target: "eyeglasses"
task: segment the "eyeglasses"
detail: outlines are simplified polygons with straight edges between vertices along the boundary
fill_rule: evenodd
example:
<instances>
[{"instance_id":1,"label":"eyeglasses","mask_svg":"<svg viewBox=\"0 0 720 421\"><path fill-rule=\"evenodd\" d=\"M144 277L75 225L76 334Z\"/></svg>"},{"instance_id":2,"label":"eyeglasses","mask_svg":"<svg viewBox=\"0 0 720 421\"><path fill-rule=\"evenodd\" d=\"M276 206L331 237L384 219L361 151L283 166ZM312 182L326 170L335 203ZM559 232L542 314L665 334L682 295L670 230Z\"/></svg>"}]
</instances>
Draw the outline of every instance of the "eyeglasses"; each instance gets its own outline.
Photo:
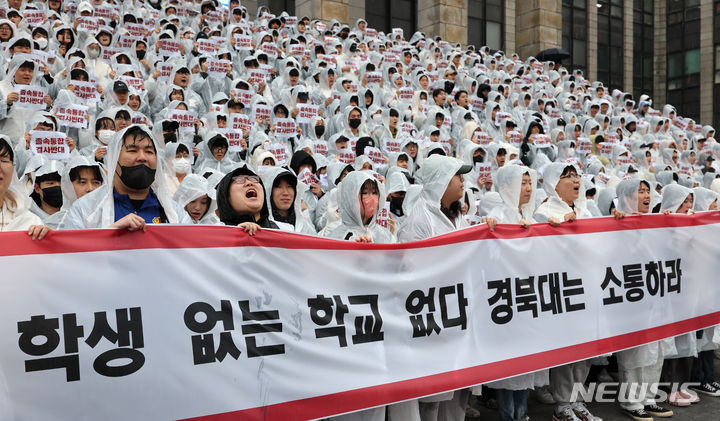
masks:
<instances>
[{"instance_id":1,"label":"eyeglasses","mask_svg":"<svg viewBox=\"0 0 720 421\"><path fill-rule=\"evenodd\" d=\"M560 179L580 179L580 176L576 173L573 173L562 176L561 175Z\"/></svg>"},{"instance_id":2,"label":"eyeglasses","mask_svg":"<svg viewBox=\"0 0 720 421\"><path fill-rule=\"evenodd\" d=\"M243 175L239 175L232 178L232 182L238 184L243 184L247 181L249 181L252 183L256 184L260 183L260 177L258 176Z\"/></svg>"},{"instance_id":3,"label":"eyeglasses","mask_svg":"<svg viewBox=\"0 0 720 421\"><path fill-rule=\"evenodd\" d=\"M223 152L223 153L227 151L229 149L226 147L219 146L212 149L212 152L219 152L217 153Z\"/></svg>"}]
</instances>

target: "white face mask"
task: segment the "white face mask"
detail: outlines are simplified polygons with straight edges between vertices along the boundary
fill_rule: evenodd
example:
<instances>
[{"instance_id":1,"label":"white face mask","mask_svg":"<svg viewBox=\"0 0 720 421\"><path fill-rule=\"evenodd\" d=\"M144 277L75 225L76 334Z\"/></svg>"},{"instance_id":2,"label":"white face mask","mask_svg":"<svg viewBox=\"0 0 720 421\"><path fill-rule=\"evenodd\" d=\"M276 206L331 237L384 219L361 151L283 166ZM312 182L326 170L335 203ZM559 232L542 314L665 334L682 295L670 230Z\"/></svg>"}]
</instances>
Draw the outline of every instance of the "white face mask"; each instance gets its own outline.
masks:
<instances>
[{"instance_id":1,"label":"white face mask","mask_svg":"<svg viewBox=\"0 0 720 421\"><path fill-rule=\"evenodd\" d=\"M382 118L381 114L374 114L372 117L373 122L377 124L381 124L382 120Z\"/></svg>"},{"instance_id":2,"label":"white face mask","mask_svg":"<svg viewBox=\"0 0 720 421\"><path fill-rule=\"evenodd\" d=\"M113 130L99 130L98 133L98 137L99 141L105 145L109 144L109 143L112 139L115 133Z\"/></svg>"},{"instance_id":3,"label":"white face mask","mask_svg":"<svg viewBox=\"0 0 720 421\"><path fill-rule=\"evenodd\" d=\"M100 53L100 49L98 48L89 48L88 51L88 57L92 59L99 57Z\"/></svg>"},{"instance_id":4,"label":"white face mask","mask_svg":"<svg viewBox=\"0 0 720 421\"><path fill-rule=\"evenodd\" d=\"M48 40L45 38L37 38L39 39L35 39L34 42L37 43L40 49L43 50L47 47L48 43Z\"/></svg>"},{"instance_id":5,"label":"white face mask","mask_svg":"<svg viewBox=\"0 0 720 421\"><path fill-rule=\"evenodd\" d=\"M567 151L567 157L574 157L575 155L575 148L568 148Z\"/></svg>"},{"instance_id":6,"label":"white face mask","mask_svg":"<svg viewBox=\"0 0 720 421\"><path fill-rule=\"evenodd\" d=\"M187 174L191 172L191 166L189 158L175 158L172 162L173 168L176 174Z\"/></svg>"}]
</instances>

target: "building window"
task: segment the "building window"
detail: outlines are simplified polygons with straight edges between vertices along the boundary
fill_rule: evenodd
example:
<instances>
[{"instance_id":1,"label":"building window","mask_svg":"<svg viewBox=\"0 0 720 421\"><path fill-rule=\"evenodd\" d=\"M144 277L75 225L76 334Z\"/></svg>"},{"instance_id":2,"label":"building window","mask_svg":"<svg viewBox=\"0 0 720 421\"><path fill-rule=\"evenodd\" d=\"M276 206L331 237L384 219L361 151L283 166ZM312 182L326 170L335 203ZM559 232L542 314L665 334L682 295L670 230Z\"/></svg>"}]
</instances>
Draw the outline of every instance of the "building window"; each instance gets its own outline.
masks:
<instances>
[{"instance_id":1,"label":"building window","mask_svg":"<svg viewBox=\"0 0 720 421\"><path fill-rule=\"evenodd\" d=\"M697 121L700 114L700 9L699 0L667 0L667 7L667 102L675 106L680 115L690 117Z\"/></svg>"},{"instance_id":2,"label":"building window","mask_svg":"<svg viewBox=\"0 0 720 421\"><path fill-rule=\"evenodd\" d=\"M503 0L468 0L467 12L468 16L467 28L468 32L468 44L474 45L478 48L482 46L487 46L492 50L498 50L503 49L504 41L504 18L505 12Z\"/></svg>"},{"instance_id":3,"label":"building window","mask_svg":"<svg viewBox=\"0 0 720 421\"><path fill-rule=\"evenodd\" d=\"M571 54L571 58L565 64L568 68L582 70L587 77L586 71L587 67L587 4L586 0L563 0L562 35L562 40L563 48Z\"/></svg>"},{"instance_id":4,"label":"building window","mask_svg":"<svg viewBox=\"0 0 720 421\"><path fill-rule=\"evenodd\" d=\"M377 30L385 32L386 34L391 32L393 28L402 28L405 39L408 41L416 30L417 1L413 0L365 0L366 19L368 26Z\"/></svg>"},{"instance_id":5,"label":"building window","mask_svg":"<svg viewBox=\"0 0 720 421\"><path fill-rule=\"evenodd\" d=\"M653 0L634 0L633 5L633 86L633 93L635 99L639 98L643 93L653 97L653 67L654 47Z\"/></svg>"},{"instance_id":6,"label":"building window","mask_svg":"<svg viewBox=\"0 0 720 421\"><path fill-rule=\"evenodd\" d=\"M266 4L272 14L279 16L283 11L287 12L292 17L295 13L295 0L267 0Z\"/></svg>"},{"instance_id":7,"label":"building window","mask_svg":"<svg viewBox=\"0 0 720 421\"><path fill-rule=\"evenodd\" d=\"M623 73L623 53L624 49L623 38L624 34L623 13L623 2L620 0L597 0L598 10L598 80L602 81L604 85L610 89L618 89L622 90L624 74Z\"/></svg>"}]
</instances>

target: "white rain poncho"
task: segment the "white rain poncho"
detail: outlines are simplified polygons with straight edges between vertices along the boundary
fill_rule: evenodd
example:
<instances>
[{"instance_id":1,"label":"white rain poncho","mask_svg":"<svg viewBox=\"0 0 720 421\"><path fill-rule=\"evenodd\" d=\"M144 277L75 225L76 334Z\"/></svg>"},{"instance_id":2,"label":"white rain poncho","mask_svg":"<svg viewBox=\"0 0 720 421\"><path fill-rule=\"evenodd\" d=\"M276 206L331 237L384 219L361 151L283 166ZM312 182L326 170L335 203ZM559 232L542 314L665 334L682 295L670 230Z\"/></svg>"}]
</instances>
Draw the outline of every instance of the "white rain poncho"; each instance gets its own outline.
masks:
<instances>
[{"instance_id":1,"label":"white rain poncho","mask_svg":"<svg viewBox=\"0 0 720 421\"><path fill-rule=\"evenodd\" d=\"M72 205L78 198L71 177L71 173L74 169L83 167L92 168L97 168L101 176L101 181L104 186L107 182L107 176L104 170L98 162L85 156L78 154L74 154L62 170L61 177L61 187L63 195L63 204L61 210L55 214L51 215L49 218L45 219L45 224L55 229L59 227Z\"/></svg>"},{"instance_id":2,"label":"white rain poncho","mask_svg":"<svg viewBox=\"0 0 720 421\"><path fill-rule=\"evenodd\" d=\"M209 170L215 170L227 173L238 165L230 157L231 153L227 149L224 155L219 161L214 155L211 147L221 146L221 144L227 147L228 143L227 139L221 134L215 131L211 131L205 134L205 139L197 145L199 152L197 159L194 166L194 173L203 174Z\"/></svg>"},{"instance_id":3,"label":"white rain poncho","mask_svg":"<svg viewBox=\"0 0 720 421\"><path fill-rule=\"evenodd\" d=\"M693 210L697 212L704 211L708 211L714 202L717 207L718 203L718 194L709 189L701 187L697 187L692 189L694 196L694 205Z\"/></svg>"},{"instance_id":4,"label":"white rain poncho","mask_svg":"<svg viewBox=\"0 0 720 421\"><path fill-rule=\"evenodd\" d=\"M51 174L56 174L61 177L61 176L64 171L64 163L57 160L47 160L33 175L33 186L37 182L37 178ZM32 201L30 208L30 211L36 214L42 220L44 224L54 227L56 227L59 220L57 215L59 211L53 214L46 213L36 201ZM37 201L41 200L38 194ZM53 219L50 217L56 217Z\"/></svg>"},{"instance_id":5,"label":"white rain poncho","mask_svg":"<svg viewBox=\"0 0 720 421\"><path fill-rule=\"evenodd\" d=\"M206 212L199 220L192 220L192 223L206 225L220 225L220 220L216 214L217 204L210 196L211 191L215 189L209 186L208 180L199 175L193 174L189 174L183 179L173 197L173 200L185 211L186 206L193 201L207 195L210 200L210 203Z\"/></svg>"},{"instance_id":6,"label":"white rain poncho","mask_svg":"<svg viewBox=\"0 0 720 421\"><path fill-rule=\"evenodd\" d=\"M366 172L354 171L346 175L338 187L339 212L341 224L328 233L327 237L346 240L352 240L361 236L368 236L376 243L395 243L395 238L389 230L377 224L377 218L385 202L385 189L383 184L376 181L374 177ZM365 181L372 181L378 186L378 205L369 223L364 224L361 214L360 194Z\"/></svg>"},{"instance_id":7,"label":"white rain poncho","mask_svg":"<svg viewBox=\"0 0 720 421\"><path fill-rule=\"evenodd\" d=\"M398 240L402 242L416 241L433 237L467 227L466 221L460 215L452 221L441 211L441 200L452 178L463 165L461 161L454 158L437 155L433 155L423 161L422 175L423 183L421 196L417 204L410 213L404 226L398 233Z\"/></svg>"},{"instance_id":8,"label":"white rain poncho","mask_svg":"<svg viewBox=\"0 0 720 421\"><path fill-rule=\"evenodd\" d=\"M502 200L502 206L495 207L490 211L488 216L496 219L498 223L509 224L519 224L521 219L534 223L533 215L535 211L536 199L537 173L533 170L523 166L509 165L499 169L496 177L497 179L496 188ZM531 196L529 200L526 204L519 206L521 195L523 176L529 174L533 188Z\"/></svg>"},{"instance_id":9,"label":"white rain poncho","mask_svg":"<svg viewBox=\"0 0 720 421\"><path fill-rule=\"evenodd\" d=\"M0 232L15 231L23 231L28 229L32 226L42 224L41 219L29 210L30 208L31 200L25 191L25 187L20 183L14 168L14 163L11 165L1 163L0 174L3 177L0 180L0 190L7 182L7 189L4 193L4 198L0 205ZM13 147L7 136L0 135L0 139L4 140L8 147Z\"/></svg>"},{"instance_id":10,"label":"white rain poncho","mask_svg":"<svg viewBox=\"0 0 720 421\"><path fill-rule=\"evenodd\" d=\"M564 222L564 216L569 213L574 211L578 219L588 218L592 217L591 213L587 210L585 191L579 179L577 180L578 184L578 196L573 203L574 207L570 206L561 198L556 190L556 187L560 180L561 175L567 167L575 167L571 164L563 163L552 163L543 169L543 188L549 198L546 202L539 206L535 214L535 219L539 222L545 222L552 217Z\"/></svg>"},{"instance_id":11,"label":"white rain poncho","mask_svg":"<svg viewBox=\"0 0 720 421\"><path fill-rule=\"evenodd\" d=\"M35 63L31 60L29 56L22 54L16 54L12 59L9 66L8 72L4 79L0 82L0 115L0 133L7 135L9 138L15 140L16 146L23 137L27 124L32 118L36 111L32 109L19 108L17 102L12 104L9 110L6 104L6 100L9 94L17 91L15 79L15 75L21 66L27 62L32 63L35 67ZM27 84L36 87L40 87L41 83L36 81L37 72L33 72L32 80Z\"/></svg>"},{"instance_id":12,"label":"white rain poncho","mask_svg":"<svg viewBox=\"0 0 720 421\"><path fill-rule=\"evenodd\" d=\"M664 357L667 359L690 357L697 357L697 339L695 331L662 340ZM670 184L663 188L662 193L661 212L668 211L675 213L679 210L679 208L690 195L693 195L693 190L677 184ZM689 207L692 211L694 203ZM669 343L674 340L673 344Z\"/></svg>"},{"instance_id":13,"label":"white rain poncho","mask_svg":"<svg viewBox=\"0 0 720 421\"><path fill-rule=\"evenodd\" d=\"M112 185L116 176L117 164L125 133L129 130L138 127L152 140L155 147L157 159L155 179L150 187L157 197L159 203L164 211L169 223L192 223L189 215L173 201L167 190L165 174L165 165L161 157L164 146L152 136L152 131L143 125L131 125L121 131L117 132L108 146L108 150L105 160L108 173L112 178L113 182L108 181L104 186L92 192L77 200L70 209L59 228L64 229L105 228L116 222L113 195L114 189Z\"/></svg>"},{"instance_id":14,"label":"white rain poncho","mask_svg":"<svg viewBox=\"0 0 720 421\"><path fill-rule=\"evenodd\" d=\"M266 193L265 198L269 212L269 219L277 224L282 231L294 232L311 235L316 234L315 228L307 211L302 211L302 201L298 190L302 188L302 184L299 183L297 177L289 170L278 167L268 168L262 176L262 181L264 185ZM273 201L273 190L276 180L284 178L292 185L294 192L294 198L291 208L292 212L288 218L285 218L280 215Z\"/></svg>"},{"instance_id":15,"label":"white rain poncho","mask_svg":"<svg viewBox=\"0 0 720 421\"><path fill-rule=\"evenodd\" d=\"M692 189L676 184L671 184L664 187L662 191L662 199L660 211L662 212L667 210L675 214L680 206L681 206L688 196L693 194ZM689 207L692 211L693 206Z\"/></svg>"},{"instance_id":16,"label":"white rain poncho","mask_svg":"<svg viewBox=\"0 0 720 421\"><path fill-rule=\"evenodd\" d=\"M189 158L176 158L177 154L177 150L181 143L173 142L165 145L165 148L163 152L163 157L166 168L166 184L168 192L171 196L175 194L181 182L177 175L180 174L184 175L192 174L191 159ZM192 152L192 146L184 145L191 154Z\"/></svg>"}]
</instances>

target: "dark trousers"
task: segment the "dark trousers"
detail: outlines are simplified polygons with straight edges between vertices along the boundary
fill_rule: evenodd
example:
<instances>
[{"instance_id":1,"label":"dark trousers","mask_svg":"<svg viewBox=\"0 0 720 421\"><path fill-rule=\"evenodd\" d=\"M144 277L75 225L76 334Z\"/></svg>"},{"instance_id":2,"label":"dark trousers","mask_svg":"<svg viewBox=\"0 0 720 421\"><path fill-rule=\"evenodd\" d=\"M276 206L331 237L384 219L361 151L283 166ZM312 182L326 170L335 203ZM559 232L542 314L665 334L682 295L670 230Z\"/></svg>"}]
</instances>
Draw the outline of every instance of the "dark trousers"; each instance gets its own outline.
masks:
<instances>
[{"instance_id":1,"label":"dark trousers","mask_svg":"<svg viewBox=\"0 0 720 421\"><path fill-rule=\"evenodd\" d=\"M698 357L693 359L691 378L692 382L698 382L701 384L710 383L715 381L714 368L714 350L708 350L706 351L702 351L698 353Z\"/></svg>"},{"instance_id":2,"label":"dark trousers","mask_svg":"<svg viewBox=\"0 0 720 421\"><path fill-rule=\"evenodd\" d=\"M694 357L684 357L680 358L665 359L662 367L661 380L662 382L677 383L684 383L690 381L693 362Z\"/></svg>"}]
</instances>

